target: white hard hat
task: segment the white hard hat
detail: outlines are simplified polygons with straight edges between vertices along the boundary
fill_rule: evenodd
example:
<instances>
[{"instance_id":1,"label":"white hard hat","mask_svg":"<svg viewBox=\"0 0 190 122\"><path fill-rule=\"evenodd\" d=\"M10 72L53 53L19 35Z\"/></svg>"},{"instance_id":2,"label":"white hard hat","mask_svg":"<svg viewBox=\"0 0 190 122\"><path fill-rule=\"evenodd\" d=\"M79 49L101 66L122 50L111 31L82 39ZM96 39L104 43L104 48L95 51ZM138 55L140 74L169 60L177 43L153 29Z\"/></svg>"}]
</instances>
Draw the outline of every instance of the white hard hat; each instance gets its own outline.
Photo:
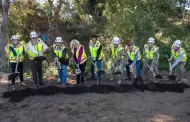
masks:
<instances>
[{"instance_id":1,"label":"white hard hat","mask_svg":"<svg viewBox=\"0 0 190 122\"><path fill-rule=\"evenodd\" d=\"M63 42L62 38L60 37L56 37L55 43L56 42Z\"/></svg>"},{"instance_id":2,"label":"white hard hat","mask_svg":"<svg viewBox=\"0 0 190 122\"><path fill-rule=\"evenodd\" d=\"M15 35L14 34L11 38L11 40L18 40L18 37Z\"/></svg>"},{"instance_id":3,"label":"white hard hat","mask_svg":"<svg viewBox=\"0 0 190 122\"><path fill-rule=\"evenodd\" d=\"M180 40L176 40L173 45L173 46L180 47L181 47L181 41Z\"/></svg>"},{"instance_id":4,"label":"white hard hat","mask_svg":"<svg viewBox=\"0 0 190 122\"><path fill-rule=\"evenodd\" d=\"M120 43L120 39L118 37L114 37L113 40L113 44L119 44Z\"/></svg>"},{"instance_id":5,"label":"white hard hat","mask_svg":"<svg viewBox=\"0 0 190 122\"><path fill-rule=\"evenodd\" d=\"M150 37L147 42L150 43L155 43L155 39L152 37Z\"/></svg>"},{"instance_id":6,"label":"white hard hat","mask_svg":"<svg viewBox=\"0 0 190 122\"><path fill-rule=\"evenodd\" d=\"M30 34L30 38L34 38L38 37L38 34L34 31L33 30Z\"/></svg>"}]
</instances>

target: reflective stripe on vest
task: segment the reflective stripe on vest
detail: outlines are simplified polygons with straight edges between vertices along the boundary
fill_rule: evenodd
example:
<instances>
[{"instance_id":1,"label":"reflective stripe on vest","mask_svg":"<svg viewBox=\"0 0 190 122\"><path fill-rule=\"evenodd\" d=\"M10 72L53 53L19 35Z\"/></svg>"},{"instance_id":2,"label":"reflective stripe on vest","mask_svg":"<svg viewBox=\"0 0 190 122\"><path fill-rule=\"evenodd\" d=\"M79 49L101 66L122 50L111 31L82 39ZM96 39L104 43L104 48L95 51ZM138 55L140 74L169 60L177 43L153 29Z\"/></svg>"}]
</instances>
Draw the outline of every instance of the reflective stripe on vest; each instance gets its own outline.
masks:
<instances>
[{"instance_id":1,"label":"reflective stripe on vest","mask_svg":"<svg viewBox=\"0 0 190 122\"><path fill-rule=\"evenodd\" d=\"M124 48L120 45L119 44L116 50L115 49L114 45L111 46L112 58L115 59L118 55L118 54L122 49L122 52ZM123 58L124 58L124 56L120 57Z\"/></svg>"},{"instance_id":2,"label":"reflective stripe on vest","mask_svg":"<svg viewBox=\"0 0 190 122\"><path fill-rule=\"evenodd\" d=\"M37 52L42 54L43 52L43 47L41 39L38 43L38 44L33 46L34 48ZM38 54L36 54L32 53L29 49L28 52L29 59L33 60L34 58L38 56ZM30 43L31 45L31 42L27 43L29 44Z\"/></svg>"},{"instance_id":3,"label":"reflective stripe on vest","mask_svg":"<svg viewBox=\"0 0 190 122\"><path fill-rule=\"evenodd\" d=\"M138 52L138 60L142 59L141 58L141 55L138 47L136 46L134 46L132 51L131 53L129 49L127 49L127 53L130 60L133 61L134 61L136 52Z\"/></svg>"},{"instance_id":4,"label":"reflective stripe on vest","mask_svg":"<svg viewBox=\"0 0 190 122\"><path fill-rule=\"evenodd\" d=\"M99 48L102 44L98 41L96 41L96 42L93 46L92 43L93 43L91 39L90 41L90 45L89 46L91 57L94 59L92 60L96 60L97 54L97 52ZM99 56L99 59L97 60L101 60L103 58L102 55L103 57L102 49Z\"/></svg>"},{"instance_id":5,"label":"reflective stripe on vest","mask_svg":"<svg viewBox=\"0 0 190 122\"><path fill-rule=\"evenodd\" d=\"M176 60L181 53L185 53L184 54L182 58L181 61L186 61L187 60L187 56L186 51L182 48L179 49L179 50L175 52L172 48L171 52L174 57L174 60Z\"/></svg>"},{"instance_id":6,"label":"reflective stripe on vest","mask_svg":"<svg viewBox=\"0 0 190 122\"><path fill-rule=\"evenodd\" d=\"M56 57L61 58L63 54L64 49L67 49L64 47L66 46L62 46L60 51L57 47L58 46L54 46L54 52L56 55ZM64 58L68 59L68 54L66 50L64 51L66 51L65 54L66 52L66 57Z\"/></svg>"},{"instance_id":7,"label":"reflective stripe on vest","mask_svg":"<svg viewBox=\"0 0 190 122\"><path fill-rule=\"evenodd\" d=\"M25 48L21 45L17 45L19 46L15 47L12 45L8 45L11 46L13 48L14 48L15 51L17 56L19 57L21 63L22 61L23 63L24 57L24 53L23 55L24 49ZM9 48L10 55L9 58L11 63L16 63L17 62L13 53Z\"/></svg>"},{"instance_id":8,"label":"reflective stripe on vest","mask_svg":"<svg viewBox=\"0 0 190 122\"><path fill-rule=\"evenodd\" d=\"M82 53L80 64L83 64L87 59L86 54L83 46L83 55ZM79 51L82 46L81 44L77 49L76 52L76 57L78 60L79 52Z\"/></svg>"},{"instance_id":9,"label":"reflective stripe on vest","mask_svg":"<svg viewBox=\"0 0 190 122\"><path fill-rule=\"evenodd\" d=\"M148 44L145 44L144 47L145 54L147 59L151 59L151 61L154 57L154 53L159 49L158 47L154 45L151 49L150 51L149 48ZM159 52L158 54L158 59L159 57Z\"/></svg>"}]
</instances>

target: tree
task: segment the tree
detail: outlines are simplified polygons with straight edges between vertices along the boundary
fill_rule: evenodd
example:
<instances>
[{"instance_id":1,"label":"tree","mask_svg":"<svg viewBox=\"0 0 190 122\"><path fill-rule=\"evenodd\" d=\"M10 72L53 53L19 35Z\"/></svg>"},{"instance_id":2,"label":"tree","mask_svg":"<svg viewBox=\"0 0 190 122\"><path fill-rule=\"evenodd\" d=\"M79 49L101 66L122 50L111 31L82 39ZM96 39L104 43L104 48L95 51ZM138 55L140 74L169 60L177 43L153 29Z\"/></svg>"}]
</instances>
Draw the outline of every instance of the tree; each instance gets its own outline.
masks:
<instances>
[{"instance_id":1,"label":"tree","mask_svg":"<svg viewBox=\"0 0 190 122\"><path fill-rule=\"evenodd\" d=\"M6 33L8 21L8 14L9 6L10 4L8 0L2 0L2 4L3 14L2 13L3 17L1 28L0 39L0 61L1 65L0 67L1 67L5 66L6 62L5 64L6 60L5 49Z\"/></svg>"}]
</instances>

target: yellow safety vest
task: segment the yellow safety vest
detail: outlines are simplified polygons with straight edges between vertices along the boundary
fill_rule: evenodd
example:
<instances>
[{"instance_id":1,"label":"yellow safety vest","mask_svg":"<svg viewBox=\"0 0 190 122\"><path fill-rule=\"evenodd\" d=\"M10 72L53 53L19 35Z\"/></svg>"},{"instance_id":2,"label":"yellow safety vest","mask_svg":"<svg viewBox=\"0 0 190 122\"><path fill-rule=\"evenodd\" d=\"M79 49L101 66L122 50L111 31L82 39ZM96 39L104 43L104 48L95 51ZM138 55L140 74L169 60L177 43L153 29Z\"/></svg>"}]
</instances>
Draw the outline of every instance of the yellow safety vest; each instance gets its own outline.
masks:
<instances>
[{"instance_id":1,"label":"yellow safety vest","mask_svg":"<svg viewBox=\"0 0 190 122\"><path fill-rule=\"evenodd\" d=\"M78 63L83 64L87 59L86 54L83 46L81 45L77 48L76 53L76 57L78 60L79 52L80 48L83 47L83 53L81 57L81 61ZM74 48L73 47L73 49L74 49Z\"/></svg>"},{"instance_id":2,"label":"yellow safety vest","mask_svg":"<svg viewBox=\"0 0 190 122\"><path fill-rule=\"evenodd\" d=\"M136 52L138 52L138 60L142 59L141 58L141 55L138 47L136 46L134 46L132 51L131 52L128 48L127 51L127 53L130 60L133 61L134 61Z\"/></svg>"},{"instance_id":3,"label":"yellow safety vest","mask_svg":"<svg viewBox=\"0 0 190 122\"><path fill-rule=\"evenodd\" d=\"M90 42L91 43L90 46L89 46L91 57L94 59L92 60L96 60L97 52L99 48L102 44L98 41L95 41L97 42L93 45L91 45L93 43L91 39ZM103 56L102 50L103 50L103 47L100 53L98 60L102 60Z\"/></svg>"},{"instance_id":4,"label":"yellow safety vest","mask_svg":"<svg viewBox=\"0 0 190 122\"><path fill-rule=\"evenodd\" d=\"M115 49L114 45L111 46L112 58L115 59L117 57L119 52L124 50L124 48L120 45L119 44L116 50ZM125 56L120 57L123 59L124 57Z\"/></svg>"},{"instance_id":5,"label":"yellow safety vest","mask_svg":"<svg viewBox=\"0 0 190 122\"><path fill-rule=\"evenodd\" d=\"M56 57L61 58L63 53L63 51L65 48L66 50L65 46L62 45L61 50L58 50L57 46L54 46L54 52L56 55ZM65 58L68 59L68 55L67 51L65 50L66 51L66 53L65 51L66 55Z\"/></svg>"},{"instance_id":6,"label":"yellow safety vest","mask_svg":"<svg viewBox=\"0 0 190 122\"><path fill-rule=\"evenodd\" d=\"M24 50L24 46L20 45L20 44L16 47L15 47L11 44L7 46L10 46L8 47L9 51L9 57L10 63L16 63L17 62L13 53L10 49L10 47L14 48L15 52L16 52L16 56L19 57L20 61L19 59L19 62L23 62L24 60L24 53L23 55Z\"/></svg>"},{"instance_id":7,"label":"yellow safety vest","mask_svg":"<svg viewBox=\"0 0 190 122\"><path fill-rule=\"evenodd\" d=\"M174 57L174 60L176 60L181 53L185 53L184 54L181 61L186 61L187 60L187 56L186 51L182 48L179 49L179 50L175 52L172 48L171 52Z\"/></svg>"},{"instance_id":8,"label":"yellow safety vest","mask_svg":"<svg viewBox=\"0 0 190 122\"><path fill-rule=\"evenodd\" d=\"M41 39L38 43L39 44L37 44L33 46L35 50L39 53L43 54L43 47ZM32 53L29 49L28 52L29 59L33 60L34 58L38 56L38 54L36 54ZM30 42L28 42L28 44L33 44Z\"/></svg>"},{"instance_id":9,"label":"yellow safety vest","mask_svg":"<svg viewBox=\"0 0 190 122\"><path fill-rule=\"evenodd\" d=\"M154 45L151 49L150 51L149 48L148 44L146 44L145 43L144 48L145 55L147 59L151 59L151 61L154 57L154 53L159 49L158 47ZM158 54L158 59L159 57L159 52Z\"/></svg>"}]
</instances>

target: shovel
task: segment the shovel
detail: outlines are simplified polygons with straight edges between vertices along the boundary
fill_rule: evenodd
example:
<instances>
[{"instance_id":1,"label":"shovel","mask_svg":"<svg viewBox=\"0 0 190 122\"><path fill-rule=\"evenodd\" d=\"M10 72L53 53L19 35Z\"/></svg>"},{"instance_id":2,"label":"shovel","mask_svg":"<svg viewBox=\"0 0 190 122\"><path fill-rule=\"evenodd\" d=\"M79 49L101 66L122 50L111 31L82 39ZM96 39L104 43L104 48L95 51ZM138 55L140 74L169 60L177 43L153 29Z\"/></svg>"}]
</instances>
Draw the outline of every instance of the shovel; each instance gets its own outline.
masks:
<instances>
[{"instance_id":1,"label":"shovel","mask_svg":"<svg viewBox=\"0 0 190 122\"><path fill-rule=\"evenodd\" d=\"M99 72L99 69L98 69L96 64L94 62L90 56L89 59L92 63L98 72ZM105 71L104 70L100 70L102 74L105 74Z\"/></svg>"},{"instance_id":2,"label":"shovel","mask_svg":"<svg viewBox=\"0 0 190 122\"><path fill-rule=\"evenodd\" d=\"M118 75L123 74L119 71L116 71L116 70L113 63L112 64L112 68L114 69L114 73L111 74L116 75Z\"/></svg>"},{"instance_id":3,"label":"shovel","mask_svg":"<svg viewBox=\"0 0 190 122\"><path fill-rule=\"evenodd\" d=\"M80 75L84 77L88 75L88 74L89 73L85 72L82 73L80 69L78 64L74 61L76 66L75 73L76 75Z\"/></svg>"},{"instance_id":4,"label":"shovel","mask_svg":"<svg viewBox=\"0 0 190 122\"><path fill-rule=\"evenodd\" d=\"M17 77L17 75L18 77L20 73L18 71L18 65L19 61L17 61L16 65L15 72L13 73L8 76L8 80L12 80L12 79Z\"/></svg>"},{"instance_id":5,"label":"shovel","mask_svg":"<svg viewBox=\"0 0 190 122\"><path fill-rule=\"evenodd\" d=\"M130 68L130 72L132 72L134 76L134 80L133 85L137 85L137 82L140 81L141 85L144 85L143 81L141 77L139 78L137 77L133 69L134 68Z\"/></svg>"},{"instance_id":6,"label":"shovel","mask_svg":"<svg viewBox=\"0 0 190 122\"><path fill-rule=\"evenodd\" d=\"M176 81L176 76L174 75L172 75L172 70L169 71L171 72L170 73L168 77L169 79L174 81L175 79ZM169 65L170 69L171 69L171 64L170 60L169 62Z\"/></svg>"},{"instance_id":7,"label":"shovel","mask_svg":"<svg viewBox=\"0 0 190 122\"><path fill-rule=\"evenodd\" d=\"M144 62L148 67L153 74L154 78L161 79L162 79L162 76L160 74L156 75L155 74L155 73L148 64L148 63L144 61Z\"/></svg>"}]
</instances>

